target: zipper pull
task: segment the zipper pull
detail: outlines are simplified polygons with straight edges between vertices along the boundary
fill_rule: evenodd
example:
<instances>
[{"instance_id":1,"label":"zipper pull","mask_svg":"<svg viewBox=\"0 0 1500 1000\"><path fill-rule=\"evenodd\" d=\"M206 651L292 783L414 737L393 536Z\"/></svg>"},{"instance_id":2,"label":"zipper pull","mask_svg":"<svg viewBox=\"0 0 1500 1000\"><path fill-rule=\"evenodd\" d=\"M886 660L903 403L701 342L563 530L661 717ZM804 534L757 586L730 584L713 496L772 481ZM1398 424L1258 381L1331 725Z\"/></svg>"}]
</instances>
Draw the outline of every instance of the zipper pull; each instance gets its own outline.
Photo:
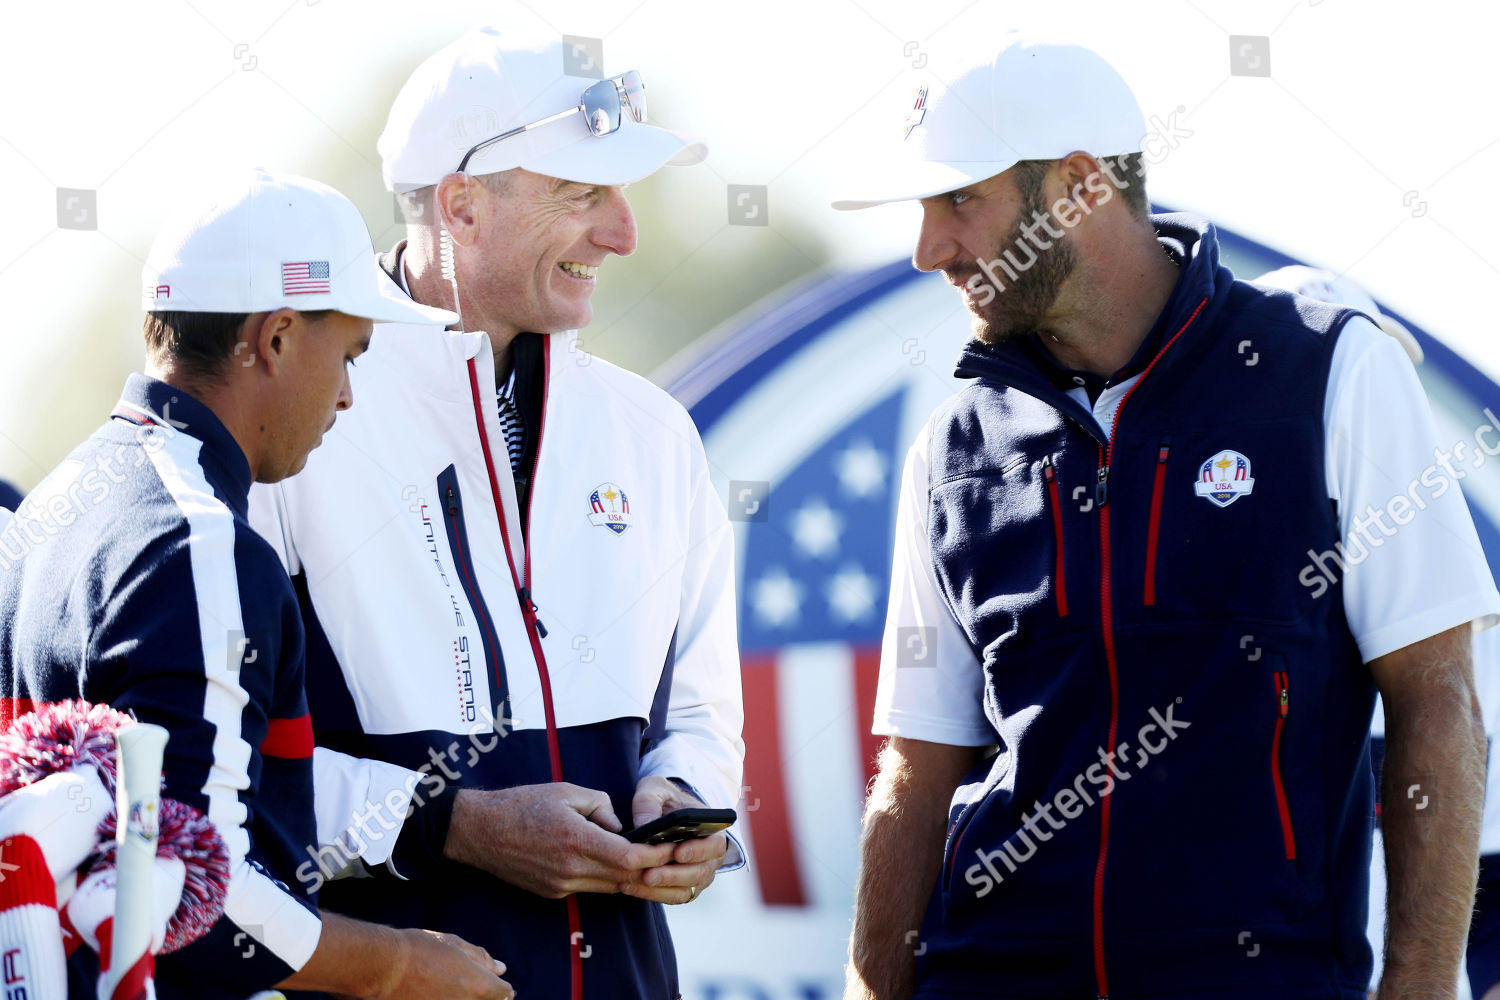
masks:
<instances>
[{"instance_id":1,"label":"zipper pull","mask_svg":"<svg viewBox=\"0 0 1500 1000\"><path fill-rule=\"evenodd\" d=\"M518 590L518 595L523 609L530 617L535 626L539 636L543 639L547 637L548 631L544 625L537 616L539 609L532 599L528 588L523 587Z\"/></svg>"},{"instance_id":2,"label":"zipper pull","mask_svg":"<svg viewBox=\"0 0 1500 1000\"><path fill-rule=\"evenodd\" d=\"M1097 506L1102 507L1106 505L1108 498L1108 478L1110 469L1108 465L1101 465L1098 470L1097 475L1095 498Z\"/></svg>"},{"instance_id":3,"label":"zipper pull","mask_svg":"<svg viewBox=\"0 0 1500 1000\"><path fill-rule=\"evenodd\" d=\"M1044 480L1050 482L1054 480L1055 476L1055 471L1051 457L1050 455L1045 457L1042 465Z\"/></svg>"},{"instance_id":4,"label":"zipper pull","mask_svg":"<svg viewBox=\"0 0 1500 1000\"><path fill-rule=\"evenodd\" d=\"M446 489L448 513L452 516L457 516L459 507L456 495L453 488L450 484Z\"/></svg>"},{"instance_id":5,"label":"zipper pull","mask_svg":"<svg viewBox=\"0 0 1500 1000\"><path fill-rule=\"evenodd\" d=\"M1279 709L1281 717L1287 717L1289 713L1289 691L1287 675L1283 673L1278 675L1279 689Z\"/></svg>"},{"instance_id":6,"label":"zipper pull","mask_svg":"<svg viewBox=\"0 0 1500 1000\"><path fill-rule=\"evenodd\" d=\"M1158 463L1162 464L1167 463L1170 449L1170 437L1163 437L1159 448Z\"/></svg>"}]
</instances>

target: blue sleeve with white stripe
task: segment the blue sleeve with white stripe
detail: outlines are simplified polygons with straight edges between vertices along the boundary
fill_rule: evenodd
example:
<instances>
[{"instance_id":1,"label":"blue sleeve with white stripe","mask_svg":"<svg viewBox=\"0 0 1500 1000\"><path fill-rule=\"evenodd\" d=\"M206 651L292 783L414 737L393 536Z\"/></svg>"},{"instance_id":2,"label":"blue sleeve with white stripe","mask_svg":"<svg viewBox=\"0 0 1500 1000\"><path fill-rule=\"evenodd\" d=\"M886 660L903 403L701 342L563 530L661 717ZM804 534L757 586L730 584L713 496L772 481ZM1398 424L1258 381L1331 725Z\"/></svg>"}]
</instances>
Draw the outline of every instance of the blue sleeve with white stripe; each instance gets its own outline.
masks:
<instances>
[{"instance_id":1,"label":"blue sleeve with white stripe","mask_svg":"<svg viewBox=\"0 0 1500 1000\"><path fill-rule=\"evenodd\" d=\"M310 738L301 683L301 628L288 585L277 600L280 565L262 542L222 509L177 534L161 539L140 556L137 567L105 601L88 652L84 693L170 730L164 764L164 793L207 814L225 840L233 869L225 916L211 934L158 967L163 980L180 977L191 995L203 995L206 982L239 997L282 980L307 961L321 929L312 894L292 885L300 847L312 842Z\"/></svg>"}]
</instances>

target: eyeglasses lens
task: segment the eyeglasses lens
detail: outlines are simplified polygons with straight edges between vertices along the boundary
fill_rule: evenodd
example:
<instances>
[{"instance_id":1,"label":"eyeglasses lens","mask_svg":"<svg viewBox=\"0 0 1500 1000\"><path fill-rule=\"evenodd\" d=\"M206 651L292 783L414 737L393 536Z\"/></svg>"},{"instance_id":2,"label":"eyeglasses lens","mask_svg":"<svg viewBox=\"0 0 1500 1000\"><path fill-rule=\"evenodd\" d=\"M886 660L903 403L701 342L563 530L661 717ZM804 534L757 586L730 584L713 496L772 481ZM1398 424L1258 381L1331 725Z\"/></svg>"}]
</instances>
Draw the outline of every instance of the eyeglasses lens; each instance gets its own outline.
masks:
<instances>
[{"instance_id":1,"label":"eyeglasses lens","mask_svg":"<svg viewBox=\"0 0 1500 1000\"><path fill-rule=\"evenodd\" d=\"M631 70L623 74L620 78L632 116L636 122L643 123L647 121L647 109L644 85L638 72Z\"/></svg>"},{"instance_id":2,"label":"eyeglasses lens","mask_svg":"<svg viewBox=\"0 0 1500 1000\"><path fill-rule=\"evenodd\" d=\"M603 80L592 85L583 92L581 101L586 121L592 134L599 136L611 133L620 127L621 108L619 94L612 80Z\"/></svg>"}]
</instances>

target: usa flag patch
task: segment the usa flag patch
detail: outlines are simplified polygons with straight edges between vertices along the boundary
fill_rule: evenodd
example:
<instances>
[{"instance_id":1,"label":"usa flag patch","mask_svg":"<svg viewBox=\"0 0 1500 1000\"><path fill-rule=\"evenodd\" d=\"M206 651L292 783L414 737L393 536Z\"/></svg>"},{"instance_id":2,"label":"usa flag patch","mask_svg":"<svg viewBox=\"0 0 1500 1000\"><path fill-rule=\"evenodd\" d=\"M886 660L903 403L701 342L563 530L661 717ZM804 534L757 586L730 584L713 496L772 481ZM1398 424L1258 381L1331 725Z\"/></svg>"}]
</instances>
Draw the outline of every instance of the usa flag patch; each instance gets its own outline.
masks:
<instances>
[{"instance_id":1,"label":"usa flag patch","mask_svg":"<svg viewBox=\"0 0 1500 1000\"><path fill-rule=\"evenodd\" d=\"M316 261L290 262L282 264L282 286L284 295L327 293L331 292L329 261Z\"/></svg>"}]
</instances>

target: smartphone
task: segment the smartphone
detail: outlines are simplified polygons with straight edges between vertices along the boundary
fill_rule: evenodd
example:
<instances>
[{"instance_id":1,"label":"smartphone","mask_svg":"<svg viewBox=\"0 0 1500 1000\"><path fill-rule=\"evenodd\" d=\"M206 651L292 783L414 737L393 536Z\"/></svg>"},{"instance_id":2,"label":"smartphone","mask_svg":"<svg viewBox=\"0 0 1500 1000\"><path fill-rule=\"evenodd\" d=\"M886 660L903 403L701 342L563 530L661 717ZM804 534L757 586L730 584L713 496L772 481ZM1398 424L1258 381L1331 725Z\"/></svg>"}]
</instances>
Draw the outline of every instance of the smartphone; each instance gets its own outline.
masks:
<instances>
[{"instance_id":1,"label":"smartphone","mask_svg":"<svg viewBox=\"0 0 1500 1000\"><path fill-rule=\"evenodd\" d=\"M687 840L705 837L725 829L735 822L737 815L734 809L686 808L669 812L656 819L622 834L631 842L648 844L679 843Z\"/></svg>"}]
</instances>

